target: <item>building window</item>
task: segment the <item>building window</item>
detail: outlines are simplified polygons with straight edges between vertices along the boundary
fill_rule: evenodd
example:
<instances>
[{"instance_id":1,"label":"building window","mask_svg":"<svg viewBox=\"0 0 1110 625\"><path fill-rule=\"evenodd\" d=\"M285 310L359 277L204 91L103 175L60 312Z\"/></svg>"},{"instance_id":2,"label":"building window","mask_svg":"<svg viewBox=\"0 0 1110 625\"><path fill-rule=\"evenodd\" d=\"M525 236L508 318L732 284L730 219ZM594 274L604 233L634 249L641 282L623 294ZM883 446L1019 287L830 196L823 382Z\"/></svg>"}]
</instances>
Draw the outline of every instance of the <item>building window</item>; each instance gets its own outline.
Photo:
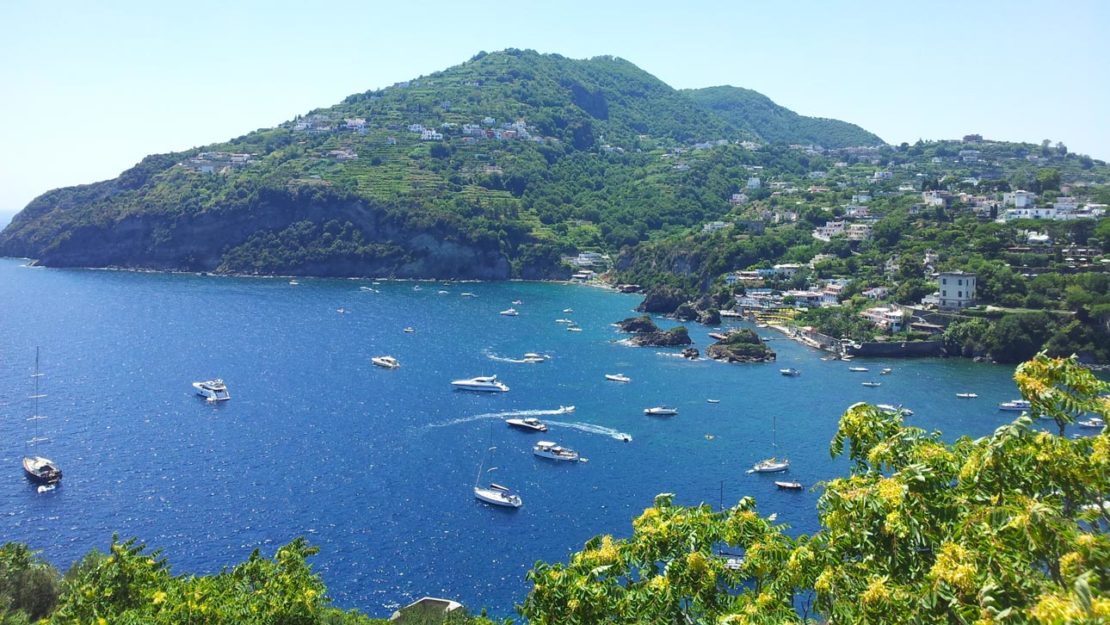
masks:
<instances>
[{"instance_id":1,"label":"building window","mask_svg":"<svg viewBox=\"0 0 1110 625\"><path fill-rule=\"evenodd\" d=\"M962 291L958 291L958 295L957 296L958 298L962 298L963 297L963 293Z\"/></svg>"}]
</instances>

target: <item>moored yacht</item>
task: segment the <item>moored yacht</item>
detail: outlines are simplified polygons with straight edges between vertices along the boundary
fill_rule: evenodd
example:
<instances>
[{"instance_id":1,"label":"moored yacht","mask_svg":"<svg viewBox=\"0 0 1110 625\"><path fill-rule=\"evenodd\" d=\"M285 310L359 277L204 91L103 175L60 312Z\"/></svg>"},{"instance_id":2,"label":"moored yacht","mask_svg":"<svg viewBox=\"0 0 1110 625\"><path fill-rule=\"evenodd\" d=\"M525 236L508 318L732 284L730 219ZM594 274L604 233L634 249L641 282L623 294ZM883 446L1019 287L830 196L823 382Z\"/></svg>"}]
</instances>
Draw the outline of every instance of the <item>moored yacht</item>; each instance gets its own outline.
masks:
<instances>
[{"instance_id":1,"label":"moored yacht","mask_svg":"<svg viewBox=\"0 0 1110 625\"><path fill-rule=\"evenodd\" d=\"M1031 404L1028 400L1021 399L999 403L998 409L1004 411L1025 411L1031 409Z\"/></svg>"},{"instance_id":2,"label":"moored yacht","mask_svg":"<svg viewBox=\"0 0 1110 625\"><path fill-rule=\"evenodd\" d=\"M770 457L755 464L749 472L762 473L781 472L789 469L790 463L788 459L784 458L780 460L775 457Z\"/></svg>"},{"instance_id":3,"label":"moored yacht","mask_svg":"<svg viewBox=\"0 0 1110 625\"><path fill-rule=\"evenodd\" d=\"M519 312L514 308L509 308L498 313L503 316L518 316Z\"/></svg>"},{"instance_id":4,"label":"moored yacht","mask_svg":"<svg viewBox=\"0 0 1110 625\"><path fill-rule=\"evenodd\" d=\"M973 393L967 392L969 393L957 393L956 396L957 398L966 399L973 399L978 397L977 393Z\"/></svg>"},{"instance_id":5,"label":"moored yacht","mask_svg":"<svg viewBox=\"0 0 1110 625\"><path fill-rule=\"evenodd\" d=\"M1096 429L1105 427L1105 422L1102 418L1098 417L1091 417L1090 419L1076 422L1080 427Z\"/></svg>"},{"instance_id":6,"label":"moored yacht","mask_svg":"<svg viewBox=\"0 0 1110 625\"><path fill-rule=\"evenodd\" d=\"M547 425L542 422L538 419L533 417L523 418L524 419L516 418L505 419L506 424L512 427L533 431L546 432L548 429Z\"/></svg>"},{"instance_id":7,"label":"moored yacht","mask_svg":"<svg viewBox=\"0 0 1110 625\"><path fill-rule=\"evenodd\" d=\"M534 455L540 457L558 461L579 461L579 455L577 451L562 447L551 441L539 441L533 448Z\"/></svg>"},{"instance_id":8,"label":"moored yacht","mask_svg":"<svg viewBox=\"0 0 1110 625\"><path fill-rule=\"evenodd\" d=\"M517 494L507 487L495 483L491 483L486 487L482 487L475 485L473 491L476 498L484 502L505 507L518 508L523 505L521 497Z\"/></svg>"},{"instance_id":9,"label":"moored yacht","mask_svg":"<svg viewBox=\"0 0 1110 625\"><path fill-rule=\"evenodd\" d=\"M800 371L794 368L786 368L778 370L783 376L792 377L796 377L800 376Z\"/></svg>"},{"instance_id":10,"label":"moored yacht","mask_svg":"<svg viewBox=\"0 0 1110 625\"><path fill-rule=\"evenodd\" d=\"M37 483L48 485L59 483L62 477L62 472L54 462L49 459L39 456L25 456L22 460L22 466L28 478Z\"/></svg>"},{"instance_id":11,"label":"moored yacht","mask_svg":"<svg viewBox=\"0 0 1110 625\"><path fill-rule=\"evenodd\" d=\"M630 382L631 378L622 374L605 374L605 379L611 381L625 383Z\"/></svg>"},{"instance_id":12,"label":"moored yacht","mask_svg":"<svg viewBox=\"0 0 1110 625\"><path fill-rule=\"evenodd\" d=\"M881 386L880 382L871 381L867 381L860 384L863 386L873 388Z\"/></svg>"},{"instance_id":13,"label":"moored yacht","mask_svg":"<svg viewBox=\"0 0 1110 625\"><path fill-rule=\"evenodd\" d=\"M43 375L39 368L39 349L36 348L35 368L32 375L34 392L30 397L33 401L32 414L26 420L33 422L35 426L33 436L27 441L28 451L22 459L22 466L28 479L39 484L39 492L46 492L53 489L60 481L62 477L62 472L56 463L45 457L31 454L29 448L34 445L48 442L49 438L43 435L42 428L42 423L45 418L39 411L39 400L46 396L40 392L40 379Z\"/></svg>"},{"instance_id":14,"label":"moored yacht","mask_svg":"<svg viewBox=\"0 0 1110 625\"><path fill-rule=\"evenodd\" d=\"M656 406L644 410L644 414L650 416L672 416L677 415L678 411L676 408L667 406Z\"/></svg>"},{"instance_id":15,"label":"moored yacht","mask_svg":"<svg viewBox=\"0 0 1110 625\"><path fill-rule=\"evenodd\" d=\"M482 392L506 392L510 390L508 386L502 382L495 376L479 376L468 379L455 380L450 383L458 390Z\"/></svg>"},{"instance_id":16,"label":"moored yacht","mask_svg":"<svg viewBox=\"0 0 1110 625\"><path fill-rule=\"evenodd\" d=\"M391 369L399 368L400 364L393 356L377 356L370 359L374 365L384 368Z\"/></svg>"},{"instance_id":17,"label":"moored yacht","mask_svg":"<svg viewBox=\"0 0 1110 625\"><path fill-rule=\"evenodd\" d=\"M848 370L850 372L868 372L869 370L868 368L864 367L860 367L856 366L858 367L849 367Z\"/></svg>"},{"instance_id":18,"label":"moored yacht","mask_svg":"<svg viewBox=\"0 0 1110 625\"><path fill-rule=\"evenodd\" d=\"M774 481L775 485L782 490L802 490L803 486L800 482L796 481Z\"/></svg>"},{"instance_id":19,"label":"moored yacht","mask_svg":"<svg viewBox=\"0 0 1110 625\"><path fill-rule=\"evenodd\" d=\"M217 378L212 380L191 383L196 391L197 395L204 397L207 401L213 402L220 401L225 401L230 399L230 394L225 383L222 379Z\"/></svg>"}]
</instances>

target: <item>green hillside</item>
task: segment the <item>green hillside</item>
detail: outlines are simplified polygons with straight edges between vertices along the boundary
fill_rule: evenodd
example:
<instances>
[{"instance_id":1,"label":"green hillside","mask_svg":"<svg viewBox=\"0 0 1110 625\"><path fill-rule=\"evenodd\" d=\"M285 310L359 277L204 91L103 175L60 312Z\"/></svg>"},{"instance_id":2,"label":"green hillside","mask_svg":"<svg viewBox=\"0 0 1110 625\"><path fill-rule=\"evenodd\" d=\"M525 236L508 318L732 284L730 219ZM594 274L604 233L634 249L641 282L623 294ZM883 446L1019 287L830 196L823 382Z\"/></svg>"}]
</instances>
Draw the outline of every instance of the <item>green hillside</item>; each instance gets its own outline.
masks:
<instances>
[{"instance_id":1,"label":"green hillside","mask_svg":"<svg viewBox=\"0 0 1110 625\"><path fill-rule=\"evenodd\" d=\"M796 155L721 149L741 141L769 143L759 123L736 124L624 60L612 57L577 60L529 51L509 50L477 56L458 66L383 89L353 95L334 106L309 112L275 128L259 130L228 141L178 153L149 156L114 180L50 191L32 201L0 235L0 252L58 266L112 266L255 273L491 278L566 276L558 257L584 250L615 251L654 236L687 228L725 213L746 166L769 165L804 171Z\"/></svg>"},{"instance_id":2,"label":"green hillside","mask_svg":"<svg viewBox=\"0 0 1110 625\"><path fill-rule=\"evenodd\" d=\"M689 98L715 113L738 129L749 131L771 143L804 144L814 144L832 148L866 145L880 145L884 143L879 137L853 124L836 120L803 116L776 104L766 96L752 90L730 86L718 86L683 91Z\"/></svg>"}]
</instances>

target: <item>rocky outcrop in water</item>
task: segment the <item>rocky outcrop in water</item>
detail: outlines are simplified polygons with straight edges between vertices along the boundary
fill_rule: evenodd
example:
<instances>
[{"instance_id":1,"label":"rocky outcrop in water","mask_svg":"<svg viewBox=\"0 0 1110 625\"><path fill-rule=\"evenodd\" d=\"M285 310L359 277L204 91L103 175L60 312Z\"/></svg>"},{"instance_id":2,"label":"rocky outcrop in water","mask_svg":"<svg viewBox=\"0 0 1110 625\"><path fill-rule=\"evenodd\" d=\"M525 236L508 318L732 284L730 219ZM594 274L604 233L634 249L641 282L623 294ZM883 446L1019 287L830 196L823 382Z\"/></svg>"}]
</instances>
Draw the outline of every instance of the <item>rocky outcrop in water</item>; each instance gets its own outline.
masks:
<instances>
[{"instance_id":1,"label":"rocky outcrop in water","mask_svg":"<svg viewBox=\"0 0 1110 625\"><path fill-rule=\"evenodd\" d=\"M747 329L743 329L731 333L724 339L708 347L707 354L710 358L732 363L773 362L776 358L776 354L764 343L754 331Z\"/></svg>"},{"instance_id":2,"label":"rocky outcrop in water","mask_svg":"<svg viewBox=\"0 0 1110 625\"><path fill-rule=\"evenodd\" d=\"M622 331L632 333L629 342L634 345L639 346L679 347L692 344L686 328L681 326L665 331L660 330L648 314L637 317L628 318L616 324Z\"/></svg>"}]
</instances>

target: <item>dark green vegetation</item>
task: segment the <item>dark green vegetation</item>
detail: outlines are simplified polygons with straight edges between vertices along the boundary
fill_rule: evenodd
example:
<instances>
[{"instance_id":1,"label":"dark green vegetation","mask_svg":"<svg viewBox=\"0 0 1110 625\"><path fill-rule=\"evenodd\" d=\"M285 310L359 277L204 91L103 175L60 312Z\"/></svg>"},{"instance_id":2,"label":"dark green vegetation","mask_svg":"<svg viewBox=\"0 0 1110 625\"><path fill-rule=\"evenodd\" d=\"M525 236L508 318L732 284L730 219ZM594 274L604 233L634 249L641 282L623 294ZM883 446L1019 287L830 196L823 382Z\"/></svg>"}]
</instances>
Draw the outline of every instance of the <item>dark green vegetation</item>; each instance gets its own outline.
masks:
<instances>
[{"instance_id":1,"label":"dark green vegetation","mask_svg":"<svg viewBox=\"0 0 1110 625\"><path fill-rule=\"evenodd\" d=\"M377 625L389 622L332 607L324 586L305 560L318 551L300 539L278 549L273 559L264 558L256 551L247 561L212 576L171 575L167 561L133 541L113 541L108 554L94 550L71 567L63 577L22 544L8 543L0 546L0 625L22 625L39 621L70 625L160 624L219 625ZM488 619L455 613L446 622L458 625L494 625ZM404 619L408 625L431 625L441 623L442 619Z\"/></svg>"},{"instance_id":2,"label":"dark green vegetation","mask_svg":"<svg viewBox=\"0 0 1110 625\"><path fill-rule=\"evenodd\" d=\"M904 425L900 416L860 402L845 411L829 449L833 456L846 455L851 464L849 475L822 484L818 510L822 528L813 535L792 536L773 516L761 516L750 496L728 510L675 505L673 494L662 495L633 522L630 538L595 537L565 563L539 564L528 574L534 586L521 611L535 625L678 623L762 624L823 623L976 623L1097 624L1110 620L1110 512L1101 505L1110 491L1110 432L1076 438L1065 436L1067 427L1086 411L1110 417L1110 402L1097 396L1108 388L1074 361L1040 357L1019 367L1015 377L1023 396L1032 403L1032 412L982 438L945 443L939 434ZM1036 416L1054 420L1059 436L1032 427Z\"/></svg>"},{"instance_id":3,"label":"dark green vegetation","mask_svg":"<svg viewBox=\"0 0 1110 625\"><path fill-rule=\"evenodd\" d=\"M732 362L766 362L775 360L776 356L775 352L771 350L752 329L741 329L729 333L726 338L712 345L707 350L707 354L710 358Z\"/></svg>"},{"instance_id":4,"label":"dark green vegetation","mask_svg":"<svg viewBox=\"0 0 1110 625\"><path fill-rule=\"evenodd\" d=\"M764 95L748 89L730 86L718 86L682 91L689 97L703 106L717 113L737 128L747 130L771 143L800 144L813 144L833 148L867 145L880 145L884 143L879 137L853 124L836 120L806 117L776 104Z\"/></svg>"},{"instance_id":5,"label":"dark green vegetation","mask_svg":"<svg viewBox=\"0 0 1110 625\"><path fill-rule=\"evenodd\" d=\"M579 61L525 50L478 54L467 63L390 88L353 95L334 107L313 111L279 127L256 131L220 144L148 157L113 180L51 191L34 200L0 236L1 254L32 257L54 266L114 266L254 273L502 278L566 277L559 256L583 250L616 250L662 232L688 227L725 213L735 181L706 187L706 176L736 175L739 163L768 164L786 156L762 156L730 145L681 157L676 150L748 140L760 142L881 143L873 134L844 132L845 124L796 116L746 92L721 115L689 93L677 91L624 60L607 56ZM743 113L750 99L751 119Z\"/></svg>"},{"instance_id":6,"label":"dark green vegetation","mask_svg":"<svg viewBox=\"0 0 1110 625\"><path fill-rule=\"evenodd\" d=\"M628 339L631 344L642 347L649 346L674 347L691 345L692 341L689 337L688 330L683 326L678 326L665 331L659 329L649 315L641 315L643 316L628 318L617 323L618 327L623 331L634 334Z\"/></svg>"}]
</instances>

